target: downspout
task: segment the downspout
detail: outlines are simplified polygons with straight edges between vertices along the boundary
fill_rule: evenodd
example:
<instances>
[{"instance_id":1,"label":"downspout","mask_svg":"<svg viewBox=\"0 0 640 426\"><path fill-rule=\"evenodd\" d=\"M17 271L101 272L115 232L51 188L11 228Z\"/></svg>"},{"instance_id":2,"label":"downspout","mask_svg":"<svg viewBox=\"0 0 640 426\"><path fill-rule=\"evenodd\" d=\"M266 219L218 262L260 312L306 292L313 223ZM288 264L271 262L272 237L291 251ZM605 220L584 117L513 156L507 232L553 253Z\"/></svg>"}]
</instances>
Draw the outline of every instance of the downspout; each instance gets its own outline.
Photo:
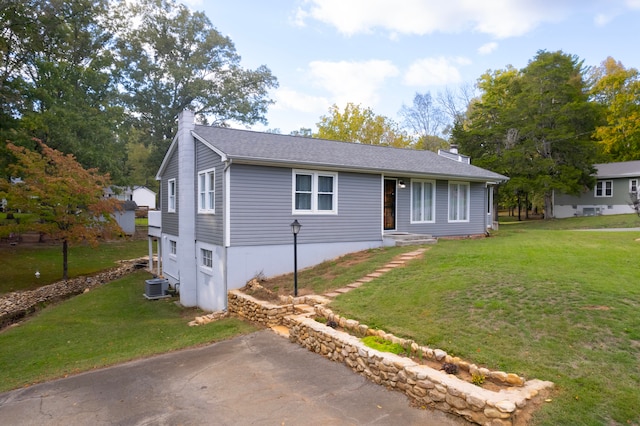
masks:
<instances>
[{"instance_id":1,"label":"downspout","mask_svg":"<svg viewBox=\"0 0 640 426\"><path fill-rule=\"evenodd\" d=\"M230 212L230 186L229 177L230 173L228 171L232 163L232 159L227 157L224 161L223 175L224 179L224 197L223 226L224 230L223 241L223 257L224 271L223 275L224 287L224 292L226 299L225 310L228 310L228 247L230 243L230 222L229 218Z\"/></svg>"}]
</instances>

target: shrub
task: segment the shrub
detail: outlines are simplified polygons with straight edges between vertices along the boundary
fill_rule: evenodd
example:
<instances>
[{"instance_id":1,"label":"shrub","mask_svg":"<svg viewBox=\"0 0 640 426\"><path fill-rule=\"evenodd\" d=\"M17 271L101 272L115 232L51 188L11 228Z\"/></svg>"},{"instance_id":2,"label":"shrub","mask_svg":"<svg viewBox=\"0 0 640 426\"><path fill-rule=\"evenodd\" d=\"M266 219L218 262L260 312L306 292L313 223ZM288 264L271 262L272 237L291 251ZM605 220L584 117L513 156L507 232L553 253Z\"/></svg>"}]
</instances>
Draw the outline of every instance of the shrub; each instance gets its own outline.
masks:
<instances>
[{"instance_id":1,"label":"shrub","mask_svg":"<svg viewBox=\"0 0 640 426\"><path fill-rule=\"evenodd\" d=\"M398 355L406 351L401 345L382 338L379 336L368 336L361 339L362 342L367 346L373 349L383 352L388 352L393 353Z\"/></svg>"}]
</instances>

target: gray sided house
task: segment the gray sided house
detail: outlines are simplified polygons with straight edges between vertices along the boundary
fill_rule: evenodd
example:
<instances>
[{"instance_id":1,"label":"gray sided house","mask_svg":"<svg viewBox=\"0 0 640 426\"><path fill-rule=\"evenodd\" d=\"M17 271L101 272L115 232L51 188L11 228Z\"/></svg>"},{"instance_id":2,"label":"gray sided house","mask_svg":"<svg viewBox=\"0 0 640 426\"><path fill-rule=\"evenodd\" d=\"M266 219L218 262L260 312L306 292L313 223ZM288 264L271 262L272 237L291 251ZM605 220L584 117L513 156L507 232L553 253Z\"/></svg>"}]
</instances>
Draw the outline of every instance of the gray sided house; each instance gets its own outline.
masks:
<instances>
[{"instance_id":1,"label":"gray sided house","mask_svg":"<svg viewBox=\"0 0 640 426\"><path fill-rule=\"evenodd\" d=\"M553 205L555 218L564 218L578 216L625 214L635 213L635 211L629 204L631 200L630 193L637 193L640 180L640 161L631 161L613 163L595 164L597 181L595 187L576 196L559 193L554 193Z\"/></svg>"},{"instance_id":2,"label":"gray sided house","mask_svg":"<svg viewBox=\"0 0 640 426\"><path fill-rule=\"evenodd\" d=\"M159 169L161 217L157 231L162 275L172 284L179 283L180 302L186 306L198 306L206 310L226 309L227 290L243 287L248 280L257 275L273 276L293 271L293 238L290 224L296 219L303 226L298 236L298 268L305 268L350 252L393 244L392 234L404 233L440 236L463 236L485 233L492 224L492 188L506 177L468 164L464 156L452 155L448 158L428 151L411 150L196 125L192 112L184 111L179 118L178 132Z\"/></svg>"}]
</instances>

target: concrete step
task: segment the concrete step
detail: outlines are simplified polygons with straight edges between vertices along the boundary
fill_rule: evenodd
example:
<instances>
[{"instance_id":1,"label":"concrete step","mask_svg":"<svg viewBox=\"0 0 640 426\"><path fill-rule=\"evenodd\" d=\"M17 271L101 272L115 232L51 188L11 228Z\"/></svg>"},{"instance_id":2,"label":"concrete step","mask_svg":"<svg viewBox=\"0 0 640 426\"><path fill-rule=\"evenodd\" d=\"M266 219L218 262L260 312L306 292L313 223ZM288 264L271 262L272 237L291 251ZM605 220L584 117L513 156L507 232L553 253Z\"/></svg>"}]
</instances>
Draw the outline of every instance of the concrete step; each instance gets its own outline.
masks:
<instances>
[{"instance_id":1,"label":"concrete step","mask_svg":"<svg viewBox=\"0 0 640 426\"><path fill-rule=\"evenodd\" d=\"M435 244L437 243L437 239L433 238L424 238L422 239L418 239L400 240L396 240L396 246L407 246L416 245Z\"/></svg>"},{"instance_id":2,"label":"concrete step","mask_svg":"<svg viewBox=\"0 0 640 426\"><path fill-rule=\"evenodd\" d=\"M435 238L431 235L421 234L397 233L393 233L391 234L385 234L385 238L390 238L394 240L396 246L405 246L416 245L433 244L437 243L437 238Z\"/></svg>"}]
</instances>

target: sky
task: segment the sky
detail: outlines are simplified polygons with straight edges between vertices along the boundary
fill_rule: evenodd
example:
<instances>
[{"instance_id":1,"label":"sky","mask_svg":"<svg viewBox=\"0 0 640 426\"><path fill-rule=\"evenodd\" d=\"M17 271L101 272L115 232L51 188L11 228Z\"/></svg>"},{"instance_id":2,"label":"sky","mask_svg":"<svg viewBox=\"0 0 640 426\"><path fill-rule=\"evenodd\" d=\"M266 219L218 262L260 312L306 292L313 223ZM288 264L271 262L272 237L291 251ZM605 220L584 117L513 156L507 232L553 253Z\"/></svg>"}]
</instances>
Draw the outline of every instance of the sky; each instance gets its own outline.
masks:
<instances>
[{"instance_id":1,"label":"sky","mask_svg":"<svg viewBox=\"0 0 640 426\"><path fill-rule=\"evenodd\" d=\"M577 56L587 66L599 66L609 55L628 68L640 69L640 0L182 0L192 10L203 11L218 31L232 40L245 68L253 69L265 64L278 79L279 87L269 94L276 103L269 108L267 125L257 124L248 127L254 130L277 130L285 134L304 128L316 129L316 125L334 103L342 109L349 101L371 110L401 123L399 112L403 105L410 106L416 93L430 93L433 98L446 90L458 92L463 85L473 85L484 72L506 69L509 65L523 69L539 50L558 51Z\"/></svg>"}]
</instances>

